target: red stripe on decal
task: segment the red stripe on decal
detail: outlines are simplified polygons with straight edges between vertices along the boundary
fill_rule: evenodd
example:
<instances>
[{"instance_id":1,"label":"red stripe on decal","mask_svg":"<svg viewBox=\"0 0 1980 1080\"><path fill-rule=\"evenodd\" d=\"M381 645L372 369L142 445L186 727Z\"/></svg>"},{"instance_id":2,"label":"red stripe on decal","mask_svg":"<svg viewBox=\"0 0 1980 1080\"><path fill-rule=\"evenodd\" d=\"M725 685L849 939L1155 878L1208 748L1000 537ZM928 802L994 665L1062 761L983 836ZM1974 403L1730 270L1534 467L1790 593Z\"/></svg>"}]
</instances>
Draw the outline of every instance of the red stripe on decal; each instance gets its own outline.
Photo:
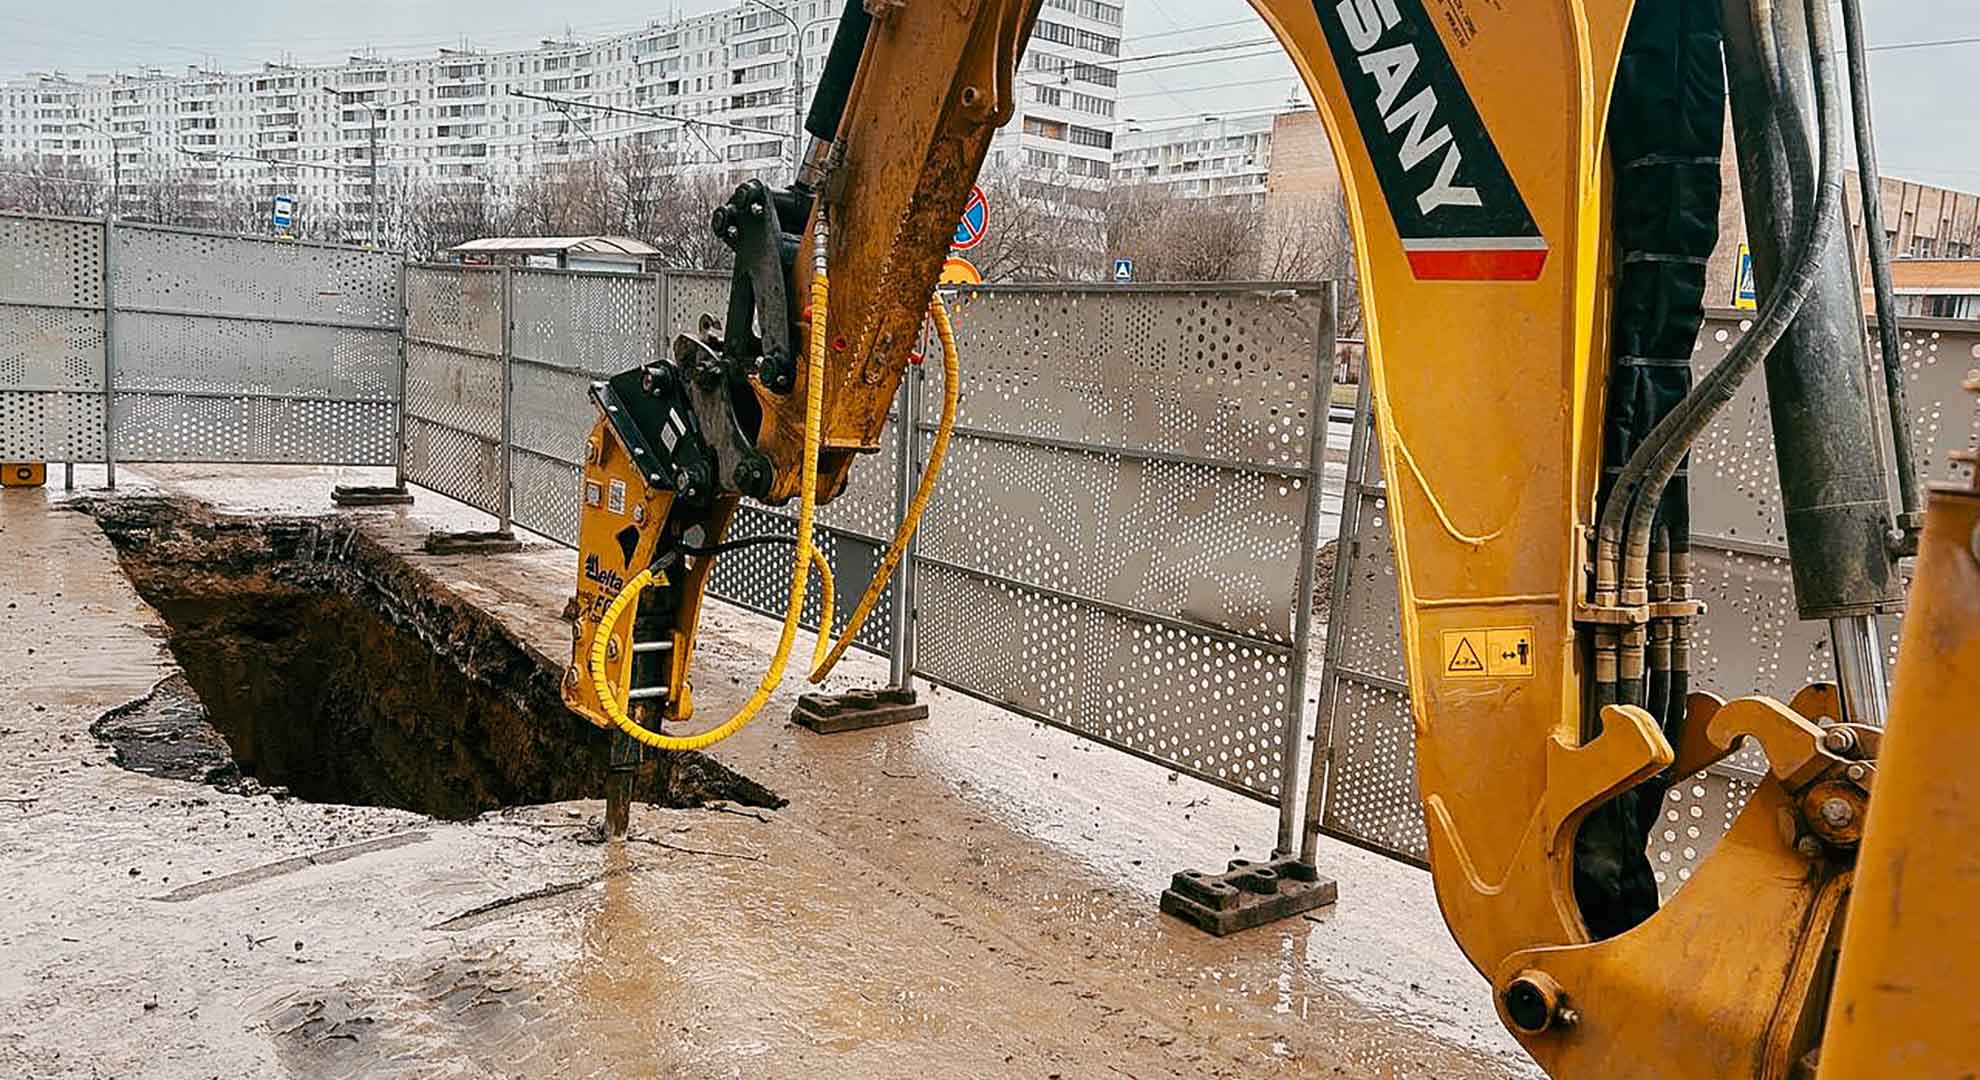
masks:
<instances>
[{"instance_id":1,"label":"red stripe on decal","mask_svg":"<svg viewBox=\"0 0 1980 1080\"><path fill-rule=\"evenodd\" d=\"M1420 250L1406 252L1413 272L1419 280L1535 281L1540 277L1548 257L1547 250L1504 250L1477 249L1473 250Z\"/></svg>"}]
</instances>

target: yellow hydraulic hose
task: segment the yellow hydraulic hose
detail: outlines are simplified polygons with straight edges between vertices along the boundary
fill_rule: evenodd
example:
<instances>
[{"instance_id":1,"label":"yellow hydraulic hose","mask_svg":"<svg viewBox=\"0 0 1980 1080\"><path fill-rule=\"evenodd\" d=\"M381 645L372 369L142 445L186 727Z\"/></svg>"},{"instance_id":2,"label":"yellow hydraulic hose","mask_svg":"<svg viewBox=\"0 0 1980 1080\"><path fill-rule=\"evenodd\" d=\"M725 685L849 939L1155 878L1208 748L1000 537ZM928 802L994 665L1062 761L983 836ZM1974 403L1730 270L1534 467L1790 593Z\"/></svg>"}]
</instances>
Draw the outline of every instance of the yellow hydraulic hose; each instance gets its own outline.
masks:
<instances>
[{"instance_id":1,"label":"yellow hydraulic hose","mask_svg":"<svg viewBox=\"0 0 1980 1080\"><path fill-rule=\"evenodd\" d=\"M812 549L813 566L819 577L821 587L822 599L818 633L813 658L813 667L822 663L826 655L834 614L835 583L829 562L821 551L814 545Z\"/></svg>"},{"instance_id":2,"label":"yellow hydraulic hose","mask_svg":"<svg viewBox=\"0 0 1980 1080\"><path fill-rule=\"evenodd\" d=\"M813 544L813 521L816 507L817 463L821 443L829 293L825 273L816 272L812 284L812 318L810 333L797 546L792 575L792 585L780 638L770 665L751 698L724 724L695 736L675 737L651 731L632 719L605 674L606 652L618 621L638 596L654 580L650 570L643 571L626 584L606 610L589 658L590 673L602 708L622 732L646 745L668 751L692 751L706 748L738 732L758 714L781 683L797 631L810 568L820 558ZM821 259L825 243L825 214L820 209L816 239Z\"/></svg>"},{"instance_id":3,"label":"yellow hydraulic hose","mask_svg":"<svg viewBox=\"0 0 1980 1080\"><path fill-rule=\"evenodd\" d=\"M822 682L839 661L875 607L881 594L904 555L934 490L956 421L959 393L959 360L953 325L946 307L937 294L931 297L930 308L941 344L945 377L943 406L928 464L905 514L881 563L849 619L845 630L822 661L815 661L809 680L814 684ZM821 635L829 632L830 621L828 617L821 625ZM902 423L914 423L918 418L903 416Z\"/></svg>"}]
</instances>

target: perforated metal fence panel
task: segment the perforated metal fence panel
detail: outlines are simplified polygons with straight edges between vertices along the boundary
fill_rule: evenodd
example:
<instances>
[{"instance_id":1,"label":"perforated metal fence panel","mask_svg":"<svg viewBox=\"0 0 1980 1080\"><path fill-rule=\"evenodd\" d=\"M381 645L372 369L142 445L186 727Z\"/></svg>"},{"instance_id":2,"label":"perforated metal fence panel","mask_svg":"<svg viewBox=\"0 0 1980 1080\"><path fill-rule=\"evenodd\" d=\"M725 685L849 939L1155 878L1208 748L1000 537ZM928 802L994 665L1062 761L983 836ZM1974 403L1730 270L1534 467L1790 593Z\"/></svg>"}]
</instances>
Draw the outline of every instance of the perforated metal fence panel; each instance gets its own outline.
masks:
<instances>
[{"instance_id":1,"label":"perforated metal fence panel","mask_svg":"<svg viewBox=\"0 0 1980 1080\"><path fill-rule=\"evenodd\" d=\"M430 265L406 270L406 478L502 518L507 494L508 521L568 546L578 543L581 465L586 441L597 417L588 384L660 358L676 333L695 330L703 312L720 316L727 303L728 276L697 272L644 275ZM882 454L861 462L847 491L819 512L816 536L834 571L840 597L835 628L842 630L855 600L870 581L894 524L898 461L896 430L890 421ZM789 588L789 548L758 548L723 555L711 580L710 595L769 615L782 616ZM795 535L794 508L743 507L731 528L731 536ZM892 585L855 643L883 654L893 648ZM815 631L823 593L815 584L805 604L804 626Z\"/></svg>"},{"instance_id":2,"label":"perforated metal fence panel","mask_svg":"<svg viewBox=\"0 0 1980 1080\"><path fill-rule=\"evenodd\" d=\"M510 446L514 517L517 524L568 545L577 544L582 462L586 438L598 416L587 392L590 383L657 360L660 354L660 281L656 276L518 269L513 271L514 326L511 343L512 442Z\"/></svg>"},{"instance_id":3,"label":"perforated metal fence panel","mask_svg":"<svg viewBox=\"0 0 1980 1080\"><path fill-rule=\"evenodd\" d=\"M1289 710L1296 728L1302 676L1301 583L1310 573L1319 455L1324 445L1332 340L1328 293L1319 289L1229 287L1128 289L990 288L964 292L955 313L964 361L958 431L915 556L915 673L1269 803L1281 796ZM920 412L924 430L932 430L942 396L933 366Z\"/></svg>"},{"instance_id":4,"label":"perforated metal fence panel","mask_svg":"<svg viewBox=\"0 0 1980 1080\"><path fill-rule=\"evenodd\" d=\"M178 462L392 464L397 460L401 306L398 256L354 248L208 233L148 225L0 214L0 458Z\"/></svg>"},{"instance_id":5,"label":"perforated metal fence panel","mask_svg":"<svg viewBox=\"0 0 1980 1080\"><path fill-rule=\"evenodd\" d=\"M105 357L103 286L104 224L100 222L0 214L0 461L104 459Z\"/></svg>"},{"instance_id":6,"label":"perforated metal fence panel","mask_svg":"<svg viewBox=\"0 0 1980 1080\"><path fill-rule=\"evenodd\" d=\"M1321 703L1322 728L1328 732L1330 763L1321 825L1324 832L1412 862L1424 859L1426 839L1415 785L1412 728L1398 626L1399 607L1382 482L1364 408L1357 420ZM1733 696L1760 693L1786 700L1808 683L1834 678L1825 626L1798 621L1792 591L1764 380L1756 375L1701 440L1692 456L1695 593L1709 605L1694 645L1693 688ZM1950 452L1980 445L1980 412L1960 386L1967 371L1980 366L1980 329L1954 322L1906 321L1902 335L1917 458L1932 480L1958 477ZM1651 858L1666 896L1688 878L1749 797L1760 761L1750 752L1671 790L1662 825L1652 835ZM1720 312L1707 321L1694 364L1701 377L1721 360L1749 326L1740 316ZM1900 620L1886 619L1887 647L1894 659Z\"/></svg>"},{"instance_id":7,"label":"perforated metal fence panel","mask_svg":"<svg viewBox=\"0 0 1980 1080\"><path fill-rule=\"evenodd\" d=\"M670 339L676 335L697 333L701 316L708 315L719 321L726 320L730 278L727 272L670 270L663 273L663 323Z\"/></svg>"},{"instance_id":8,"label":"perforated metal fence panel","mask_svg":"<svg viewBox=\"0 0 1980 1080\"><path fill-rule=\"evenodd\" d=\"M458 266L410 266L405 271L407 322L405 333L405 478L505 519L505 386L506 322L505 273L499 269Z\"/></svg>"},{"instance_id":9,"label":"perforated metal fence panel","mask_svg":"<svg viewBox=\"0 0 1980 1080\"><path fill-rule=\"evenodd\" d=\"M398 256L346 247L121 224L112 231L108 287L114 304L111 437L122 460L383 465L395 462L401 334Z\"/></svg>"},{"instance_id":10,"label":"perforated metal fence panel","mask_svg":"<svg viewBox=\"0 0 1980 1080\"><path fill-rule=\"evenodd\" d=\"M845 630L855 604L872 580L898 518L896 508L899 465L897 414L891 414L880 438L881 452L857 461L845 491L834 501L818 508L813 536L833 569L836 598L832 633L835 638ZM722 556L709 582L711 595L779 619L785 614L791 585L792 553L789 547L758 547ZM796 501L775 509L749 503L740 508L728 532L731 539L770 535L796 536ZM892 612L904 567L886 587L853 643L859 648L889 656L895 647ZM822 613L822 588L813 574L804 601L800 624L815 633Z\"/></svg>"}]
</instances>

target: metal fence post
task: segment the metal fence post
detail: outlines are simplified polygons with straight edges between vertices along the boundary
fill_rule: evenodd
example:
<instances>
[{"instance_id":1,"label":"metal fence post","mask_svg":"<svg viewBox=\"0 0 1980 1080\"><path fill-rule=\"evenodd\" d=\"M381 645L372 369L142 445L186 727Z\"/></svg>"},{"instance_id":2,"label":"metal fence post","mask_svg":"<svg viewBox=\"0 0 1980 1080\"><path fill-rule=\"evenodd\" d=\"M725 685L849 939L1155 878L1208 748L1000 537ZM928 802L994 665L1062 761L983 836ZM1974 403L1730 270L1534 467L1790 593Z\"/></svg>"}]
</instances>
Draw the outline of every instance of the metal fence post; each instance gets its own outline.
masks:
<instances>
[{"instance_id":1,"label":"metal fence post","mask_svg":"<svg viewBox=\"0 0 1980 1080\"><path fill-rule=\"evenodd\" d=\"M400 301L401 332L399 346L398 384L395 409L394 474L394 488L400 492L406 491L406 436L407 392L411 314L408 265L402 258L398 270L398 282Z\"/></svg>"},{"instance_id":2,"label":"metal fence post","mask_svg":"<svg viewBox=\"0 0 1980 1080\"><path fill-rule=\"evenodd\" d=\"M110 213L106 212L104 224L104 244L102 262L102 285L104 312L104 363L103 376L104 426L103 431L106 486L111 489L116 488L114 433L114 383L115 359L114 314L115 310L113 265L114 261L115 223Z\"/></svg>"},{"instance_id":3,"label":"metal fence post","mask_svg":"<svg viewBox=\"0 0 1980 1080\"><path fill-rule=\"evenodd\" d=\"M1335 709L1345 644L1343 629L1350 579L1361 542L1363 477L1371 448L1372 417L1371 356L1364 352L1352 430L1342 506L1342 520L1330 597L1328 630L1315 728L1315 743L1308 776L1300 857L1302 864L1315 865L1324 809L1323 794L1328 779Z\"/></svg>"},{"instance_id":4,"label":"metal fence post","mask_svg":"<svg viewBox=\"0 0 1980 1080\"><path fill-rule=\"evenodd\" d=\"M665 363L670 355L669 333L665 317L666 278L664 273L655 273L651 275L654 285L655 321L653 351L649 363L654 364Z\"/></svg>"},{"instance_id":5,"label":"metal fence post","mask_svg":"<svg viewBox=\"0 0 1980 1080\"><path fill-rule=\"evenodd\" d=\"M896 424L896 520L904 520L917 483L918 471L915 467L918 420L915 390L919 369L911 366L902 376L896 398L897 419ZM891 607L890 686L909 689L912 679L909 644L911 629L911 585L914 575L913 559L914 541L912 537L896 570Z\"/></svg>"},{"instance_id":6,"label":"metal fence post","mask_svg":"<svg viewBox=\"0 0 1980 1080\"><path fill-rule=\"evenodd\" d=\"M658 303L657 322L659 327L660 357L667 358L671 329L669 322L671 307L671 294L673 270L662 269L658 274Z\"/></svg>"},{"instance_id":7,"label":"metal fence post","mask_svg":"<svg viewBox=\"0 0 1980 1080\"><path fill-rule=\"evenodd\" d=\"M1324 509L1323 489L1330 405L1338 288L1330 282L1328 302L1317 335L1308 418L1309 448L1305 489L1306 500L1299 533L1301 547L1297 583L1293 651L1290 656L1281 749L1278 834L1274 858L1292 855L1298 838L1300 758L1308 658L1313 618L1313 591L1321 517ZM1321 751L1316 739L1313 753L1317 757Z\"/></svg>"},{"instance_id":8,"label":"metal fence post","mask_svg":"<svg viewBox=\"0 0 1980 1080\"><path fill-rule=\"evenodd\" d=\"M501 487L498 533L506 535L513 531L513 377L514 281L513 267L505 265L502 269L501 314L501 440L499 448Z\"/></svg>"}]
</instances>

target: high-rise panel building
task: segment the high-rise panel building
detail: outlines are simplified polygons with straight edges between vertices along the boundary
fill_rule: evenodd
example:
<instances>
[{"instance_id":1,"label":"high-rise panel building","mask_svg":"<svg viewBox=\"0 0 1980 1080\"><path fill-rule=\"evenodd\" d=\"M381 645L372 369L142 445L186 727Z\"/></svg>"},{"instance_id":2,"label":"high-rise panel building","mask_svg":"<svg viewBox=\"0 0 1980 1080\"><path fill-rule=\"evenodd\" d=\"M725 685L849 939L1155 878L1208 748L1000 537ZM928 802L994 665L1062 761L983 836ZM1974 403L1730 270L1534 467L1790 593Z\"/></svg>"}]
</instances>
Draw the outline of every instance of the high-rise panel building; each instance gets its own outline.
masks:
<instances>
[{"instance_id":1,"label":"high-rise panel building","mask_svg":"<svg viewBox=\"0 0 1980 1080\"><path fill-rule=\"evenodd\" d=\"M263 205L276 194L294 195L303 219L334 220L343 239L367 240L373 172L390 199L416 192L510 198L527 178L636 146L641 168L739 175L777 174L793 161L800 104L820 75L838 20L839 0L748 1L714 13L651 23L640 30L590 40L545 40L535 48L498 51L445 50L412 60L359 56L329 65L267 64L257 71L159 70L84 77L47 72L0 84L0 159L116 181L127 214L164 190L183 207L229 199ZM1030 50L1021 62L1019 114L995 142L992 164L1098 184L1111 172L1122 7L1104 0L1046 0ZM518 92L557 98L562 104L516 97Z\"/></svg>"},{"instance_id":2,"label":"high-rise panel building","mask_svg":"<svg viewBox=\"0 0 1980 1080\"><path fill-rule=\"evenodd\" d=\"M1016 78L1018 101L1015 118L995 137L984 171L1022 175L1034 183L1059 183L1091 188L1105 183L1112 174L1122 48L1122 5L1101 0L1045 0Z\"/></svg>"},{"instance_id":3,"label":"high-rise panel building","mask_svg":"<svg viewBox=\"0 0 1980 1080\"><path fill-rule=\"evenodd\" d=\"M1240 201L1261 205L1266 197L1273 162L1275 115L1243 115L1229 118L1212 115L1193 121L1159 127L1128 126L1122 133L1115 153L1113 177L1117 182L1160 186L1178 197Z\"/></svg>"}]
</instances>

